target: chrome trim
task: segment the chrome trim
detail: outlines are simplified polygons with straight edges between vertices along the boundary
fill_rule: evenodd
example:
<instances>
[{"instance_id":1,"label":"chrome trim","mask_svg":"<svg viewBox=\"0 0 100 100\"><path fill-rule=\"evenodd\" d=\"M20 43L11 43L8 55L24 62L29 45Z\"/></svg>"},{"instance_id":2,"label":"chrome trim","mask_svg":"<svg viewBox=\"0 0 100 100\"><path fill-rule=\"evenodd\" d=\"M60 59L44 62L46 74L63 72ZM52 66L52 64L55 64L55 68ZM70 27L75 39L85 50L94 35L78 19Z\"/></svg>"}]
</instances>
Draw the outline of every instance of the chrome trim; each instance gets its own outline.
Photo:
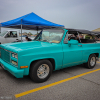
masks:
<instances>
[{"instance_id":1,"label":"chrome trim","mask_svg":"<svg viewBox=\"0 0 100 100\"><path fill-rule=\"evenodd\" d=\"M96 61L95 57L92 57L90 60L90 65L93 66L95 65Z\"/></svg>"},{"instance_id":2,"label":"chrome trim","mask_svg":"<svg viewBox=\"0 0 100 100\"><path fill-rule=\"evenodd\" d=\"M37 76L41 79L42 79L46 78L49 74L50 69L48 65L46 64L42 64L42 66L41 64L37 70Z\"/></svg>"}]
</instances>

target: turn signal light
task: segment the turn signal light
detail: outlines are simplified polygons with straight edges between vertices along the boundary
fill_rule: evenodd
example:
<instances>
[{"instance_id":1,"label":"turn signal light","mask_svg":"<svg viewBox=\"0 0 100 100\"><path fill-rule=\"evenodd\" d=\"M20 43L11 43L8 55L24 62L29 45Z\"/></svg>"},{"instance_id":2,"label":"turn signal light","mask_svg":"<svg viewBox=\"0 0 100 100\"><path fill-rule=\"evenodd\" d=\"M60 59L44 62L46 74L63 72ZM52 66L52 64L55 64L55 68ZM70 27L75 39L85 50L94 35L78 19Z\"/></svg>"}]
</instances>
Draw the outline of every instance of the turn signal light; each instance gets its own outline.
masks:
<instances>
[{"instance_id":1,"label":"turn signal light","mask_svg":"<svg viewBox=\"0 0 100 100\"><path fill-rule=\"evenodd\" d=\"M28 68L28 66L20 66L20 68Z\"/></svg>"}]
</instances>

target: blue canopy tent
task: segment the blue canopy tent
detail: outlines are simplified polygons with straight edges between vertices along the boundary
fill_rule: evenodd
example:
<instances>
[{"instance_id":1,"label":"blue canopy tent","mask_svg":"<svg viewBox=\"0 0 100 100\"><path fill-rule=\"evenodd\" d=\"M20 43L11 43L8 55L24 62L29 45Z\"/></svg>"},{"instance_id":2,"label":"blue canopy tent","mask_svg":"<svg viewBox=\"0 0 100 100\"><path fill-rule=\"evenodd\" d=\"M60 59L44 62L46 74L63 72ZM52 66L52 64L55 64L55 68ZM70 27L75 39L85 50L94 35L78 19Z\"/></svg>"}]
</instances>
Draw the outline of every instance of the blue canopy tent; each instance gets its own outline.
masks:
<instances>
[{"instance_id":1,"label":"blue canopy tent","mask_svg":"<svg viewBox=\"0 0 100 100\"><path fill-rule=\"evenodd\" d=\"M25 29L37 30L38 29L39 30L43 28L58 27L65 27L62 25L56 24L46 20L40 17L34 13L33 12L31 13L18 18L5 22L1 23L1 27L14 28L19 28L17 29L21 28L21 24L22 26L22 28Z\"/></svg>"},{"instance_id":2,"label":"blue canopy tent","mask_svg":"<svg viewBox=\"0 0 100 100\"><path fill-rule=\"evenodd\" d=\"M22 29L34 30L38 30L36 31L46 28L50 28L54 27L52 28L57 27L65 27L62 25L56 24L46 20L40 17L34 13L32 13L34 12L30 13L21 17L5 22L1 23L0 22L1 26L0 27L10 28L14 28L19 29L21 28L21 32L22 34Z\"/></svg>"}]
</instances>

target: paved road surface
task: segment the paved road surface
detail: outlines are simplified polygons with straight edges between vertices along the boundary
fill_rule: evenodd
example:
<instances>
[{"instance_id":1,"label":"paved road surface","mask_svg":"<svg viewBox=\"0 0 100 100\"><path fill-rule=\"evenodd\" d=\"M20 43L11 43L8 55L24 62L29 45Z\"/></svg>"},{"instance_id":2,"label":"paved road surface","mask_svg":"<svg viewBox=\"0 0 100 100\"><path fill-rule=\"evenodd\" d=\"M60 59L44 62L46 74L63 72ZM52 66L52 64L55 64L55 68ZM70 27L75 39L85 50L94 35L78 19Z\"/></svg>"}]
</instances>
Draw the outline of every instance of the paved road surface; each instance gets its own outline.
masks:
<instances>
[{"instance_id":1,"label":"paved road surface","mask_svg":"<svg viewBox=\"0 0 100 100\"><path fill-rule=\"evenodd\" d=\"M43 83L36 83L32 82L28 75L27 76L21 79L18 79L13 76L8 72L4 70L0 67L0 100L100 100L100 70L94 72L80 77L75 78L57 85L34 92L28 94L17 98L16 99L15 94L17 94L34 89L45 86L52 83L56 82L73 77L76 75L79 75L83 73L89 72L93 70L100 69L100 61L99 61L94 69L90 69L84 68L84 67L80 65L81 66L76 66L72 67L57 71L53 72L53 73L49 80Z\"/></svg>"}]
</instances>

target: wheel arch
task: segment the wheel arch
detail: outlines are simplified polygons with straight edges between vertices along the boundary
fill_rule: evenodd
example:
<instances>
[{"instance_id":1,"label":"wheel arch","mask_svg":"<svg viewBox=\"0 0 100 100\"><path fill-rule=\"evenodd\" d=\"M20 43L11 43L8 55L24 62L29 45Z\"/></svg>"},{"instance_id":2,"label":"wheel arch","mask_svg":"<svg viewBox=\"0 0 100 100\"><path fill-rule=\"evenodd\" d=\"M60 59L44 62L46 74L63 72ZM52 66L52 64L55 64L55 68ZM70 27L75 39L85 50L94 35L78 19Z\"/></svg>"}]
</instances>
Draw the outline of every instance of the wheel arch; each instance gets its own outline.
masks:
<instances>
[{"instance_id":1,"label":"wheel arch","mask_svg":"<svg viewBox=\"0 0 100 100\"><path fill-rule=\"evenodd\" d=\"M86 58L86 63L88 61L89 57L93 54L97 55L96 56L96 59L100 58L99 57L99 53L90 53Z\"/></svg>"},{"instance_id":2,"label":"wheel arch","mask_svg":"<svg viewBox=\"0 0 100 100\"><path fill-rule=\"evenodd\" d=\"M32 64L37 62L41 60L49 60L51 63L53 67L53 70L55 70L55 60L52 58L46 58L42 59L38 59L31 61L29 68L29 72Z\"/></svg>"},{"instance_id":3,"label":"wheel arch","mask_svg":"<svg viewBox=\"0 0 100 100\"><path fill-rule=\"evenodd\" d=\"M93 53L89 55L90 58L90 55L95 54L97 58L98 56L99 58L99 53Z\"/></svg>"}]
</instances>

